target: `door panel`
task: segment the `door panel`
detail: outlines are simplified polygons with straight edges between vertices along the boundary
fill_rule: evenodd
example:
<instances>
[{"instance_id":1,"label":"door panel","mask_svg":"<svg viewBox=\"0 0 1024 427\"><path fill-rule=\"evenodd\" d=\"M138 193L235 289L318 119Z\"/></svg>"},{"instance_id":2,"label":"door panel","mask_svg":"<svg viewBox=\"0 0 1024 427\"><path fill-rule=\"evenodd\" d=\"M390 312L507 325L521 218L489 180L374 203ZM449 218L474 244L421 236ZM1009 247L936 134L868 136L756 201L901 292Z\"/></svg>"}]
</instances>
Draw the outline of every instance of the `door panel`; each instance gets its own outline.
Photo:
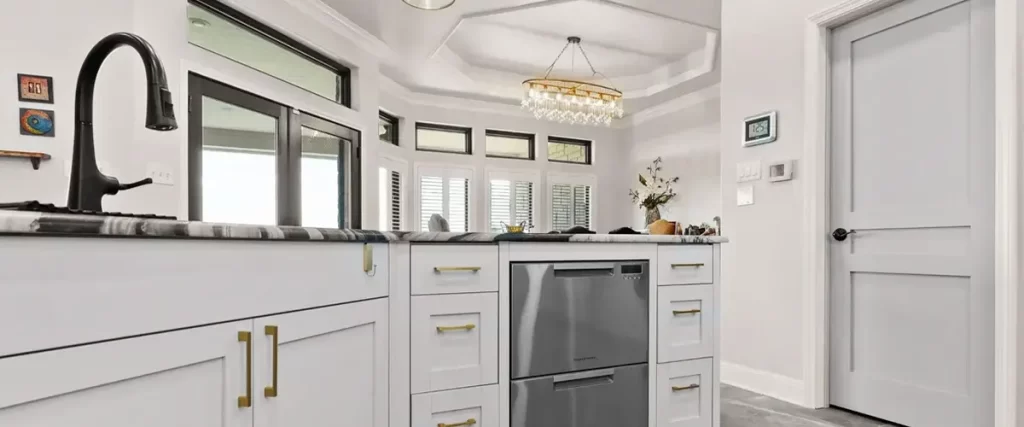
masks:
<instances>
[{"instance_id":1,"label":"door panel","mask_svg":"<svg viewBox=\"0 0 1024 427\"><path fill-rule=\"evenodd\" d=\"M831 252L831 356L830 403L904 425L937 427L987 426L992 424L992 275L993 161L991 0L908 0L836 29L832 41L832 226L857 230L843 241L833 241Z\"/></svg>"},{"instance_id":2,"label":"door panel","mask_svg":"<svg viewBox=\"0 0 1024 427\"><path fill-rule=\"evenodd\" d=\"M254 335L255 348L254 373L256 415L254 427L279 427L298 426L309 427L345 425L373 427L386 427L388 410L388 299L371 300L282 315L256 319ZM276 365L274 332L277 334Z\"/></svg>"},{"instance_id":3,"label":"door panel","mask_svg":"<svg viewBox=\"0 0 1024 427\"><path fill-rule=\"evenodd\" d=\"M0 388L0 425L26 427L77 426L88 427L180 427L248 427L252 425L252 407L239 407L238 397L246 395L246 344L238 339L239 331L251 331L252 321L243 321L89 345L0 360L0 379L12 386Z\"/></svg>"}]
</instances>

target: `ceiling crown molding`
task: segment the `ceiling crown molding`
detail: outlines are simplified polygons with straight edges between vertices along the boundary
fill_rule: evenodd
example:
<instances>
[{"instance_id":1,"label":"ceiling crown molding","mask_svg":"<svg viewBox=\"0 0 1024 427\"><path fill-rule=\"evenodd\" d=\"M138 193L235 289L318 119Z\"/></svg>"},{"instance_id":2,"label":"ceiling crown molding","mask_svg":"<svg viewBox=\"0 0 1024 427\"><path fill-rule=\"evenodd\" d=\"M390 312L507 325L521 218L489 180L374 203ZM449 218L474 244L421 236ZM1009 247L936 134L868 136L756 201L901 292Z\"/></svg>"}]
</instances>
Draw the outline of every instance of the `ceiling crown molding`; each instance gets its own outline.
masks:
<instances>
[{"instance_id":1,"label":"ceiling crown molding","mask_svg":"<svg viewBox=\"0 0 1024 427\"><path fill-rule=\"evenodd\" d=\"M283 0L299 11L322 24L336 34L352 42L365 51L383 61L394 56L394 52L389 45L320 0Z\"/></svg>"}]
</instances>

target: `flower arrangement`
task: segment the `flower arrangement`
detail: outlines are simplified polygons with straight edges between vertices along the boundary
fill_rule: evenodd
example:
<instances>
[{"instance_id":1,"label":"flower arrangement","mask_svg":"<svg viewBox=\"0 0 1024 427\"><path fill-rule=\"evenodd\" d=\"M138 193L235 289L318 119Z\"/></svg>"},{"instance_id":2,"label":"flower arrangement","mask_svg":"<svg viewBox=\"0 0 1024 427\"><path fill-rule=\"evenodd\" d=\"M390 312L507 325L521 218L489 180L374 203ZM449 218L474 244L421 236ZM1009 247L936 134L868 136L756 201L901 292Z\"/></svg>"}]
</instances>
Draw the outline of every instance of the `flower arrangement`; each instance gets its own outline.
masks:
<instances>
[{"instance_id":1,"label":"flower arrangement","mask_svg":"<svg viewBox=\"0 0 1024 427\"><path fill-rule=\"evenodd\" d=\"M660 207L672 200L677 194L671 186L681 179L677 177L665 178L659 175L662 168L662 160L659 156L646 168L647 174L638 174L638 178L641 188L630 190L633 203L646 210L645 218L648 225L660 219Z\"/></svg>"}]
</instances>

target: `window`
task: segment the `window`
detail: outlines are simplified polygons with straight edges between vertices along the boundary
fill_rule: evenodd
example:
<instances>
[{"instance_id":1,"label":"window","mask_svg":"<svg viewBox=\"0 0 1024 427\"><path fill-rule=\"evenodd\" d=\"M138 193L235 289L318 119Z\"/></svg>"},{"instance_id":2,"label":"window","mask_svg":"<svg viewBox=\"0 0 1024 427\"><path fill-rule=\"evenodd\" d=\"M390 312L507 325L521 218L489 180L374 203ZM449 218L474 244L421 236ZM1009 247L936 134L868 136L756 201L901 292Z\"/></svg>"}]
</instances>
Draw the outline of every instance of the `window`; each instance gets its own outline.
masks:
<instances>
[{"instance_id":1,"label":"window","mask_svg":"<svg viewBox=\"0 0 1024 427\"><path fill-rule=\"evenodd\" d=\"M534 225L533 192L534 184L530 181L526 181L502 179L491 179L489 188L490 222L490 232L503 232L504 228L502 224L515 225L525 222L527 230Z\"/></svg>"},{"instance_id":2,"label":"window","mask_svg":"<svg viewBox=\"0 0 1024 427\"><path fill-rule=\"evenodd\" d=\"M486 130L486 153L487 157L522 159L532 160L535 159L535 152L534 135L492 130Z\"/></svg>"},{"instance_id":3,"label":"window","mask_svg":"<svg viewBox=\"0 0 1024 427\"><path fill-rule=\"evenodd\" d=\"M591 222L591 186L576 184L553 184L551 192L552 209L551 213L553 230L563 231L576 226L582 226L590 230Z\"/></svg>"},{"instance_id":4,"label":"window","mask_svg":"<svg viewBox=\"0 0 1024 427\"><path fill-rule=\"evenodd\" d=\"M402 221L403 206L402 187L402 175L399 171L391 170L382 166L379 170L379 180L380 190L379 194L380 208L380 230L399 231L403 230Z\"/></svg>"},{"instance_id":5,"label":"window","mask_svg":"<svg viewBox=\"0 0 1024 427\"><path fill-rule=\"evenodd\" d=\"M360 226L360 185L359 132L316 117L297 112L293 109L191 73L189 79L189 219L215 222L294 225L331 228Z\"/></svg>"},{"instance_id":6,"label":"window","mask_svg":"<svg viewBox=\"0 0 1024 427\"><path fill-rule=\"evenodd\" d=\"M469 196L471 191L470 182L471 171L456 169L423 168L419 171L418 184L420 227L420 231L428 231L430 218L434 214L442 215L448 222L450 232L468 232L470 228L470 203Z\"/></svg>"},{"instance_id":7,"label":"window","mask_svg":"<svg viewBox=\"0 0 1024 427\"><path fill-rule=\"evenodd\" d=\"M548 160L554 162L581 164L591 165L591 141L580 140L557 137L548 137Z\"/></svg>"},{"instance_id":8,"label":"window","mask_svg":"<svg viewBox=\"0 0 1024 427\"><path fill-rule=\"evenodd\" d=\"M281 33L234 10L215 0L191 0L188 6L188 42L193 45L236 62L343 105L350 106L350 70L326 56L297 42Z\"/></svg>"},{"instance_id":9,"label":"window","mask_svg":"<svg viewBox=\"0 0 1024 427\"><path fill-rule=\"evenodd\" d=\"M432 151L463 154L471 154L471 129L459 127L443 125L422 123L416 123L416 149L423 151Z\"/></svg>"},{"instance_id":10,"label":"window","mask_svg":"<svg viewBox=\"0 0 1024 427\"><path fill-rule=\"evenodd\" d=\"M399 123L398 118L380 110L379 115L379 128L378 126L379 139L383 142L389 143L398 146L399 144L399 138L398 127Z\"/></svg>"}]
</instances>

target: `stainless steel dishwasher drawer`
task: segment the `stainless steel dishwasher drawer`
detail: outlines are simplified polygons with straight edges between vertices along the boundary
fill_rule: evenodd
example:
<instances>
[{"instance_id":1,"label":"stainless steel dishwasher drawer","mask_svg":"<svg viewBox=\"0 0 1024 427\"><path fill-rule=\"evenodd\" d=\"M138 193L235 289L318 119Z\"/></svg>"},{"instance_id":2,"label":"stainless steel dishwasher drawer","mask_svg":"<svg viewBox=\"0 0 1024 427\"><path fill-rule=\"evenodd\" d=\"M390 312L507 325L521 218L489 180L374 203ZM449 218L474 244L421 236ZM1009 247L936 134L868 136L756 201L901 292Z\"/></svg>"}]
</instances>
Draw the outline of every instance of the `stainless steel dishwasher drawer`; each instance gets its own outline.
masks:
<instances>
[{"instance_id":1,"label":"stainless steel dishwasher drawer","mask_svg":"<svg viewBox=\"0 0 1024 427\"><path fill-rule=\"evenodd\" d=\"M512 381L510 421L511 427L641 427L648 426L648 364L635 365Z\"/></svg>"}]
</instances>

